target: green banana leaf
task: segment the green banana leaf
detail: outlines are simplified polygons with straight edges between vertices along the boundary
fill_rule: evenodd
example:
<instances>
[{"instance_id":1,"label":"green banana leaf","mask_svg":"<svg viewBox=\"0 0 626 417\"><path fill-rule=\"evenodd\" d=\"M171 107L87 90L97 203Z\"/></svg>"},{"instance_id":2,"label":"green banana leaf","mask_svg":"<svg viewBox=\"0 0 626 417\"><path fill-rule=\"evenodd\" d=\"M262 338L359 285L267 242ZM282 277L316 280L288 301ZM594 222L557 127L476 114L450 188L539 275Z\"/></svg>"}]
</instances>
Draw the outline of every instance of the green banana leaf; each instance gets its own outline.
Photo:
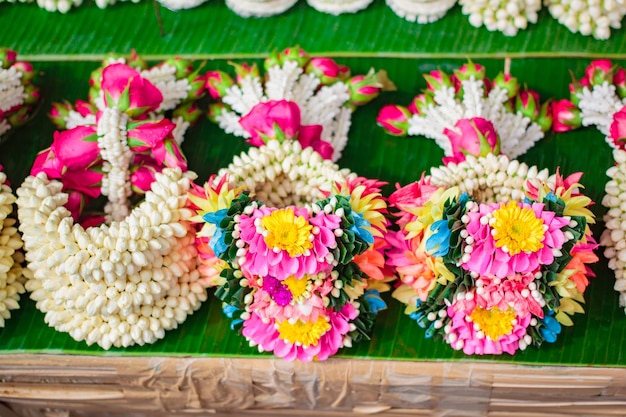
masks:
<instances>
[{"instance_id":1,"label":"green banana leaf","mask_svg":"<svg viewBox=\"0 0 626 417\"><path fill-rule=\"evenodd\" d=\"M365 73L371 68L385 69L398 90L386 93L354 113L350 141L339 164L364 176L379 178L388 182L385 192L419 178L422 172L441 162L442 152L432 141L424 138L397 138L386 135L374 122L379 108L388 103L407 104L426 84L419 74L438 68L450 71L469 58L486 66L491 77L504 68L506 56L512 58L511 71L520 81L541 94L542 99L568 97L569 70L580 76L592 57L624 58L625 31L617 30L609 42L572 34L543 10L539 22L513 38L471 27L458 6L441 20L430 25L418 25L399 18L380 0L376 0L365 12L336 17L317 12L301 1L284 15L263 19L243 19L233 14L222 1L211 0L198 8L179 12L158 8L165 34L161 36L152 2L120 3L103 11L89 3L70 11L67 15L51 14L31 4L0 4L0 44L17 50L21 59L29 59L40 71L39 79L42 90L42 109L28 126L18 129L6 143L0 145L0 159L15 190L26 176L38 151L50 145L54 129L46 115L52 101L86 99L89 74L108 52L128 53L133 49L150 61L178 55L206 62L205 69L229 69L228 60L257 60L273 50L296 44L316 55L329 55L350 66L354 73ZM587 314L574 317L575 326L564 329L557 342L509 356L469 357L453 350L441 341L425 339L423 330L403 314L403 307L386 295L389 308L379 314L372 338L342 352L340 357L406 360L489 360L522 363L598 366L625 366L626 316L618 304L618 294L613 290L614 276L600 250L601 261L592 267L597 275L585 294ZM230 330L230 321L222 315L220 303L211 296L204 306L178 328L153 345L105 351L75 340L48 327L33 302L23 295L18 309L0 332L0 353L58 353L96 355L143 355L235 357L261 355L247 345L243 337ZM613 164L611 152L602 135L591 128L563 134L551 134L518 159L567 174L582 170L585 192L598 203L592 208L599 221L594 230L599 238L605 208L600 205L608 168ZM197 172L201 183L248 146L240 139L223 133L218 127L203 119L190 130L183 146L191 169Z\"/></svg>"}]
</instances>

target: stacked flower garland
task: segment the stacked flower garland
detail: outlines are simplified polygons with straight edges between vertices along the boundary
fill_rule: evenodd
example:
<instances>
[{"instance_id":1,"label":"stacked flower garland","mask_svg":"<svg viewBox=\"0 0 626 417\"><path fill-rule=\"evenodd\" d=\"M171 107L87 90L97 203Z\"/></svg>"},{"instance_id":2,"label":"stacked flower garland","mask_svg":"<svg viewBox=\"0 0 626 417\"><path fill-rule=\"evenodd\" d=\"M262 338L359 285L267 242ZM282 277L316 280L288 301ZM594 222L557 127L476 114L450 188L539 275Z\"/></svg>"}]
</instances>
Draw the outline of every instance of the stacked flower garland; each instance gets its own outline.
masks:
<instances>
[{"instance_id":1,"label":"stacked flower garland","mask_svg":"<svg viewBox=\"0 0 626 417\"><path fill-rule=\"evenodd\" d=\"M255 66L238 65L238 86L222 72L208 75L209 91L224 101L211 109L214 117L226 130L247 138L256 147L235 158L232 164L189 196L198 209L197 223L202 224L199 247L206 273L218 288L216 294L224 303L224 310L251 345L289 360L323 360L369 335L375 316L385 305L379 297L379 291L388 289L382 249L386 227L386 202L380 193L381 181L364 179L340 168L329 159L337 156L345 144L352 107L374 98L380 89L373 75L341 79L339 75L350 71L328 59L311 59L301 49L291 48L266 60L268 75L264 85Z\"/></svg>"},{"instance_id":2,"label":"stacked flower garland","mask_svg":"<svg viewBox=\"0 0 626 417\"><path fill-rule=\"evenodd\" d=\"M70 118L76 126L56 133L51 147L39 154L29 176L18 190L18 213L29 268L35 276L25 284L49 325L89 344L96 343L105 349L115 346L150 343L164 336L165 330L175 328L206 299L205 287L199 276L194 231L188 219L193 213L186 208L188 191L195 174L189 171L174 134L178 126L163 116L163 111L172 107L174 92L178 90L177 82L166 82L167 73L172 75L166 63L149 73L161 74L154 83L126 63L117 62L105 66L93 86L92 102L77 106L80 117L71 118L74 110L68 110L66 119L55 113L58 121L69 125ZM87 213L101 196L107 198L103 213ZM185 95L200 95L187 82Z\"/></svg>"},{"instance_id":3,"label":"stacked flower garland","mask_svg":"<svg viewBox=\"0 0 626 417\"><path fill-rule=\"evenodd\" d=\"M39 100L39 88L33 83L36 73L32 66L29 62L21 61L17 61L17 52L6 48L0 48L0 142L2 142L13 128L23 125L30 119Z\"/></svg>"},{"instance_id":4,"label":"stacked flower garland","mask_svg":"<svg viewBox=\"0 0 626 417\"><path fill-rule=\"evenodd\" d=\"M469 354L512 354L529 346L555 341L563 325L573 325L570 315L582 311L583 293L592 274L585 264L598 260L592 252L596 245L587 225L595 220L588 208L592 201L579 193L579 174L564 178L510 159L499 153L501 149L514 156L521 154L536 141L551 124L547 106L538 107L538 95L526 93L524 101L513 76L502 74L492 80L485 79L483 66L470 63L457 70L452 77L439 71L426 76L429 89L415 101L411 108L414 114L397 106L383 107L378 121L392 134L423 134L436 140L445 150L444 166L436 168L417 182L400 188L390 196L390 206L397 210L399 232L388 234L388 264L396 268L401 283L392 295L407 305L406 313L426 329L426 337L441 336L454 349ZM523 115L530 105L514 112L511 101L528 103L532 100L536 122ZM402 115L394 120L389 117L393 114Z\"/></svg>"},{"instance_id":5,"label":"stacked flower garland","mask_svg":"<svg viewBox=\"0 0 626 417\"><path fill-rule=\"evenodd\" d=\"M626 70L616 65L609 60L595 60L586 68L584 76L570 85L570 99L559 100L559 109L555 113L555 120L559 121L559 131L563 132L583 126L594 126L606 136L606 141L613 150L615 165L607 170L607 175L610 179L606 184L604 197L601 203L609 209L604 218L606 228L601 237L600 243L605 247L604 253L609 262L609 267L615 271L616 281L614 289L620 293L620 305L626 308L626 240L624 236L626 229L624 221L626 214L626 194L623 190L626 185L626 116Z\"/></svg>"}]
</instances>

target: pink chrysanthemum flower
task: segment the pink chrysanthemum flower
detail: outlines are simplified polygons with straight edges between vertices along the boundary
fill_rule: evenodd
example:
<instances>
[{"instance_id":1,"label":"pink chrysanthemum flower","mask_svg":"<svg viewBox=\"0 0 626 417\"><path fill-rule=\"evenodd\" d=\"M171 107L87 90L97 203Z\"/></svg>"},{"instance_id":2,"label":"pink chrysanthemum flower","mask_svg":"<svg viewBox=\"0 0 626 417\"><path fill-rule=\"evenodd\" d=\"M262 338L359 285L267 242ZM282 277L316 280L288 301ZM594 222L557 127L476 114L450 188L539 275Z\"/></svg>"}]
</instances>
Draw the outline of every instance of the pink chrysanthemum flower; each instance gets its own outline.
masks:
<instances>
[{"instance_id":1,"label":"pink chrysanthemum flower","mask_svg":"<svg viewBox=\"0 0 626 417\"><path fill-rule=\"evenodd\" d=\"M467 213L467 232L470 238L468 243L471 253L466 253L462 259L462 267L469 271L473 271L481 275L494 275L501 278L534 271L541 265L550 265L559 254L566 239L561 228L569 224L569 219L556 216L554 212L544 210L544 203L526 204L511 201L507 203L480 204L479 210Z\"/></svg>"},{"instance_id":2,"label":"pink chrysanthemum flower","mask_svg":"<svg viewBox=\"0 0 626 417\"><path fill-rule=\"evenodd\" d=\"M468 314L478 306L484 309L489 309L496 306L500 311L506 311L510 306L519 316L525 316L531 314L542 319L544 315L542 308L545 304L543 297L537 289L535 282L535 273L529 272L522 274L517 274L507 278L501 279L493 276L489 277L485 276L481 276L475 280L475 288L472 296L468 298L458 299L456 302L457 306L457 310L462 310Z\"/></svg>"},{"instance_id":3,"label":"pink chrysanthemum flower","mask_svg":"<svg viewBox=\"0 0 626 417\"><path fill-rule=\"evenodd\" d=\"M334 230L339 228L341 219L337 215L320 212L310 217L308 209L289 207L282 209L261 207L254 210L251 215L242 214L238 225L240 238L248 247L243 260L240 264L242 269L246 269L251 275L270 276L282 281L292 275L298 278L302 277L306 274L313 275L329 269L332 265L333 260L329 250L336 247Z\"/></svg>"},{"instance_id":4,"label":"pink chrysanthemum flower","mask_svg":"<svg viewBox=\"0 0 626 417\"><path fill-rule=\"evenodd\" d=\"M249 319L245 320L243 324L243 334L251 344L260 346L263 350L272 352L277 356L289 361L296 360L307 362L315 360L325 360L336 353L343 345L344 336L350 331L350 322L358 316L359 312L352 304L346 303L340 312L327 310L325 315L320 315L314 320L304 322L300 320L293 321L263 320L256 312L252 312Z\"/></svg>"},{"instance_id":5,"label":"pink chrysanthemum flower","mask_svg":"<svg viewBox=\"0 0 626 417\"><path fill-rule=\"evenodd\" d=\"M526 332L527 327L531 324L532 317L530 313L523 315L517 314L512 307L502 310L496 306L486 309L478 305L472 310L467 312L456 302L447 308L447 313L451 321L446 327L445 340L456 350L462 350L466 354L499 354L505 353L513 354L518 350L526 348L532 340Z\"/></svg>"}]
</instances>

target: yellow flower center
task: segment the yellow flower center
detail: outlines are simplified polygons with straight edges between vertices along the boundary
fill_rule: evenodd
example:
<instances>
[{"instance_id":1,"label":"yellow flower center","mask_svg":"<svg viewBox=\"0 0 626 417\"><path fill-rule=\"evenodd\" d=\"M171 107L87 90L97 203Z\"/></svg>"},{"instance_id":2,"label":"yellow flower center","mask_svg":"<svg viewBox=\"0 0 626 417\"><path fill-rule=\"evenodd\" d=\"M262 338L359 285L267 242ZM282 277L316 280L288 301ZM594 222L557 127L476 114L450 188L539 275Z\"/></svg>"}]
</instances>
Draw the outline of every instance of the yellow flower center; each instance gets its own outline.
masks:
<instances>
[{"instance_id":1,"label":"yellow flower center","mask_svg":"<svg viewBox=\"0 0 626 417\"><path fill-rule=\"evenodd\" d=\"M306 292L308 287L309 281L306 276L301 279L299 279L292 275L286 279L281 282L286 285L292 294L293 297L296 298L301 297Z\"/></svg>"},{"instance_id":2,"label":"yellow flower center","mask_svg":"<svg viewBox=\"0 0 626 417\"><path fill-rule=\"evenodd\" d=\"M544 232L542 219L536 217L534 211L530 208L521 208L515 202L511 201L492 213L495 220L492 226L495 233L493 236L495 241L496 247L505 247L510 255L514 255L523 252L535 252L543 247Z\"/></svg>"},{"instance_id":3,"label":"yellow flower center","mask_svg":"<svg viewBox=\"0 0 626 417\"><path fill-rule=\"evenodd\" d=\"M325 317L319 316L315 322L305 322L298 320L293 324L286 320L278 323L279 338L284 340L292 344L299 344L306 348L312 345L317 345L320 339L331 327Z\"/></svg>"},{"instance_id":4,"label":"yellow flower center","mask_svg":"<svg viewBox=\"0 0 626 417\"><path fill-rule=\"evenodd\" d=\"M292 209L281 209L274 211L269 215L262 218L261 221L263 226L268 232L264 239L267 246L271 249L277 248L288 252L291 258L302 254L307 250L312 248L313 244L309 239L312 229L312 225L302 216L296 217Z\"/></svg>"},{"instance_id":5,"label":"yellow flower center","mask_svg":"<svg viewBox=\"0 0 626 417\"><path fill-rule=\"evenodd\" d=\"M516 317L514 312L510 307L505 311L500 310L498 307L493 307L488 310L481 307L477 306L470 316L472 320L487 337L496 342L501 337L510 333L513 329L513 321Z\"/></svg>"}]
</instances>

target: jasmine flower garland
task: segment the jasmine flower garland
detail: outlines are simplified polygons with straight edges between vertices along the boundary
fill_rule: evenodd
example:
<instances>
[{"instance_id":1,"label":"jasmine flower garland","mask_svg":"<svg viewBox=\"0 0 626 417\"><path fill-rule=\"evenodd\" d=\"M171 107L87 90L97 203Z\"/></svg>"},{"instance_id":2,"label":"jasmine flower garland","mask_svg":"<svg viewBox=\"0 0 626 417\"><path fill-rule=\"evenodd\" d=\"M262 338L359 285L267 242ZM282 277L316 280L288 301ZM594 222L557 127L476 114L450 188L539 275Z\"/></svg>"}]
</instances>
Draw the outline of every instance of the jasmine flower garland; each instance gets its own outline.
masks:
<instances>
[{"instance_id":1,"label":"jasmine flower garland","mask_svg":"<svg viewBox=\"0 0 626 417\"><path fill-rule=\"evenodd\" d=\"M620 293L620 306L626 307L626 249L624 235L626 228L623 221L625 213L624 194L623 190L626 170L626 153L625 149L626 139L626 71L609 60L595 60L586 68L584 77L573 82L570 86L571 97L560 101L555 119L559 120L558 131L567 131L583 126L594 126L605 135L606 141L613 150L615 165L607 170L608 181L605 186L606 194L601 202L608 210L604 218L606 228L601 237L600 242L605 248L604 254L609 261L609 266L615 273L616 280L614 288Z\"/></svg>"},{"instance_id":2,"label":"jasmine flower garland","mask_svg":"<svg viewBox=\"0 0 626 417\"><path fill-rule=\"evenodd\" d=\"M296 0L226 0L226 4L229 8L242 17L266 17L282 13L289 9L298 1Z\"/></svg>"},{"instance_id":3,"label":"jasmine flower garland","mask_svg":"<svg viewBox=\"0 0 626 417\"><path fill-rule=\"evenodd\" d=\"M430 23L440 19L456 4L456 0L386 0L386 4L399 16L411 22L416 22L420 24Z\"/></svg>"},{"instance_id":4,"label":"jasmine flower garland","mask_svg":"<svg viewBox=\"0 0 626 417\"><path fill-rule=\"evenodd\" d=\"M363 179L340 168L310 148L303 149L297 141L270 140L267 144L243 154L203 187L190 194L190 201L198 207L196 221L203 226L199 234L201 256L212 264L220 276L213 275L217 289L216 294L225 304L225 310L250 344L288 360L325 360L340 349L369 336L376 313L385 306L377 291L386 289L383 257L379 250L386 227L386 203L380 192L381 181Z\"/></svg>"},{"instance_id":5,"label":"jasmine flower garland","mask_svg":"<svg viewBox=\"0 0 626 417\"><path fill-rule=\"evenodd\" d=\"M554 341L564 325L572 325L571 315L582 312L583 295L592 274L585 264L598 261L592 250L597 246L587 225L595 220L588 207L592 201L579 192L579 174L564 178L519 162L499 153L503 149L514 155L520 155L535 142L551 124L549 106L540 106L537 93L519 92L513 77L500 74L495 82L476 83L484 78L484 68L471 63L455 73L454 79L439 71L426 76L430 90L414 100L410 110L394 105L380 111L379 123L395 135L422 133L434 139L445 150L444 166L433 168L417 182L398 189L388 200L395 210L400 231L387 234L387 263L396 269L401 282L392 295L407 305L405 312L426 330L426 337L440 336L454 349L469 354L513 354L530 346ZM514 100L519 110L508 110L507 100ZM494 85L488 94L482 89L487 85Z\"/></svg>"},{"instance_id":6,"label":"jasmine flower garland","mask_svg":"<svg viewBox=\"0 0 626 417\"><path fill-rule=\"evenodd\" d=\"M19 308L19 295L25 292L24 285L28 271L23 270L22 265L24 258L22 250L23 244L17 229L16 220L13 216L13 205L16 198L12 192L7 180L6 174L2 170L0 165L0 327L4 327L6 321L11 317L11 311Z\"/></svg>"},{"instance_id":7,"label":"jasmine flower garland","mask_svg":"<svg viewBox=\"0 0 626 417\"><path fill-rule=\"evenodd\" d=\"M162 91L127 64L113 63L104 68L98 83L103 101L93 123L85 122L67 130L56 132L52 145L37 156L30 174L18 190L18 211L28 267L34 276L25 284L49 325L89 344L96 343L105 349L155 342L164 336L165 331L176 327L206 299L205 284L200 278L194 232L189 220L192 213L187 207L187 193L196 174L187 171L186 161L173 134L175 125L166 118L152 119L149 115L161 108L164 98ZM101 195L107 198L103 214L88 210Z\"/></svg>"},{"instance_id":8,"label":"jasmine flower garland","mask_svg":"<svg viewBox=\"0 0 626 417\"><path fill-rule=\"evenodd\" d=\"M21 61L17 61L17 52L6 48L0 48L0 142L6 139L12 129L25 124L30 118L39 100L39 88L33 82L36 73L32 66L29 62Z\"/></svg>"}]
</instances>

